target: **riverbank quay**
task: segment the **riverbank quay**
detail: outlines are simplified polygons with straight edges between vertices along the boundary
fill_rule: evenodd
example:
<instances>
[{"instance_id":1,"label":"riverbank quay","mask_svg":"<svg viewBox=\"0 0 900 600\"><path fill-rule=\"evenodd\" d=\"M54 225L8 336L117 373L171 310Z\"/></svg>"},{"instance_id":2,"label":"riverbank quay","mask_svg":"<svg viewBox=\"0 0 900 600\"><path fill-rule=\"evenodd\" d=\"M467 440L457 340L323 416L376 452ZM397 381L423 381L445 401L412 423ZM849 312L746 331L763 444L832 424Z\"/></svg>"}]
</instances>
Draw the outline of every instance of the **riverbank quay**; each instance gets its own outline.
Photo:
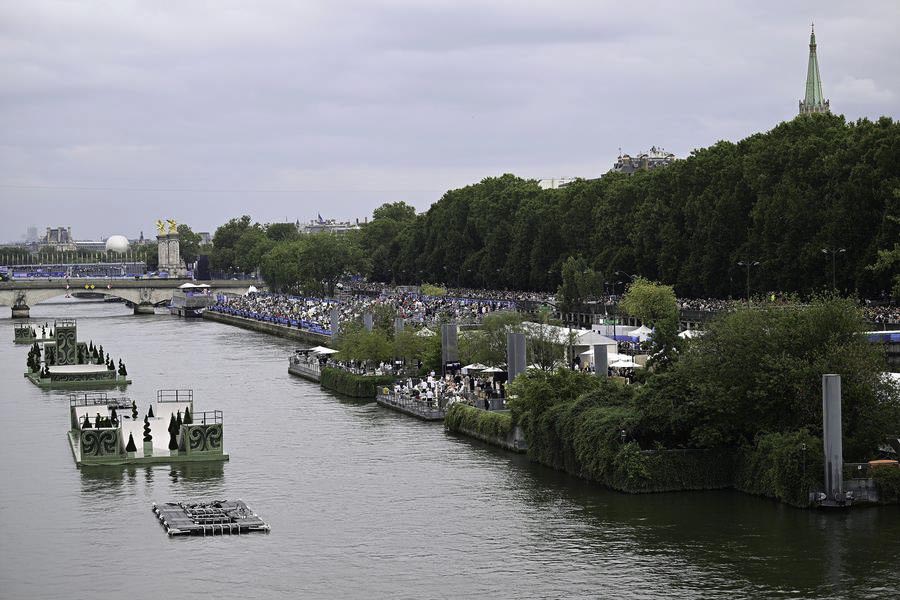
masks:
<instances>
[{"instance_id":1,"label":"riverbank quay","mask_svg":"<svg viewBox=\"0 0 900 600\"><path fill-rule=\"evenodd\" d=\"M301 329L280 323L267 321L221 312L211 307L202 313L204 319L227 324L249 330L272 335L314 345L328 345L331 341L331 336L323 333Z\"/></svg>"},{"instance_id":2,"label":"riverbank quay","mask_svg":"<svg viewBox=\"0 0 900 600\"><path fill-rule=\"evenodd\" d=\"M290 357L288 370L289 374L294 375L315 383L321 383L321 367L317 360L306 360L306 357L294 355Z\"/></svg>"},{"instance_id":3,"label":"riverbank quay","mask_svg":"<svg viewBox=\"0 0 900 600\"><path fill-rule=\"evenodd\" d=\"M527 449L527 443L521 427L514 426L509 411L489 411L462 403L454 403L447 411L444 419L445 429L449 432L477 439L494 446L517 453L525 453Z\"/></svg>"},{"instance_id":4,"label":"riverbank quay","mask_svg":"<svg viewBox=\"0 0 900 600\"><path fill-rule=\"evenodd\" d=\"M443 408L434 404L423 401L407 396L390 392L389 388L385 387L376 395L376 402L383 407L403 413L417 418L424 421L437 422L444 420L447 411Z\"/></svg>"}]
</instances>

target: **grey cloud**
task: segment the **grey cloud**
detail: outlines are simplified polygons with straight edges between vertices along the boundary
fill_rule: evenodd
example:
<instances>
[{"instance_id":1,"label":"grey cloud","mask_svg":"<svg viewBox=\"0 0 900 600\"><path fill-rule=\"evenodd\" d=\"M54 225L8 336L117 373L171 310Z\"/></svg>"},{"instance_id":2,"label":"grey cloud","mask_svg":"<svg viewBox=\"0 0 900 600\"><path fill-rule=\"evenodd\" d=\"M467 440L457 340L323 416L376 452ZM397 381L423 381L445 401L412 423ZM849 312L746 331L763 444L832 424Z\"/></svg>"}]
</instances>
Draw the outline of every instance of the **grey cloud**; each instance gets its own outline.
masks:
<instances>
[{"instance_id":1,"label":"grey cloud","mask_svg":"<svg viewBox=\"0 0 900 600\"><path fill-rule=\"evenodd\" d=\"M203 230L245 211L258 220L364 216L382 201L402 199L424 208L446 189L510 170L525 177L595 176L608 169L619 147L632 153L657 144L683 155L721 139L738 139L793 117L804 86L809 18L816 18L825 94L847 118L896 116L900 91L900 42L895 34L900 8L895 2L664 2L639 4L615 2L472 2L463 1L291 2L187 1L117 2L106 5L35 0L0 7L0 240L19 238L27 225L71 224L78 238L151 230L154 218L170 214Z\"/></svg>"}]
</instances>

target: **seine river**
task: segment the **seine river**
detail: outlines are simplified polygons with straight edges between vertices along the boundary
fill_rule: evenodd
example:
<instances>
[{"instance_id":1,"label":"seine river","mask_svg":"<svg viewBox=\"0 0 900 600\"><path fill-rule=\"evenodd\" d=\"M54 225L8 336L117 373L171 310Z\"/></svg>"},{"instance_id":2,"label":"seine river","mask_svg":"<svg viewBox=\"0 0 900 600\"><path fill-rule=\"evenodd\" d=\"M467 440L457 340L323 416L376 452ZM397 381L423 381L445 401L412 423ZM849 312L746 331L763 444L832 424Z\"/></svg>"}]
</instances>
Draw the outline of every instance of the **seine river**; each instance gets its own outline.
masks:
<instances>
[{"instance_id":1,"label":"seine river","mask_svg":"<svg viewBox=\"0 0 900 600\"><path fill-rule=\"evenodd\" d=\"M187 321L164 315L135 317L123 305L72 302L32 307L32 320L77 317L80 339L102 343L116 360L122 356L135 383L124 393L144 410L159 388L193 388L196 410L222 409L225 413L225 447L232 460L219 466L76 469L66 441L68 425L66 393L40 391L22 377L27 347L15 345L7 306L0 324L2 380L0 407L0 597L5 598L380 598L896 598L900 587L900 508L858 509L844 515L802 511L732 491L631 496L613 493L530 463L526 459L446 434L440 425L428 425L367 402L346 400L287 374L287 358L293 343L215 323ZM243 499L273 527L270 535L169 539L151 511L153 501Z\"/></svg>"}]
</instances>

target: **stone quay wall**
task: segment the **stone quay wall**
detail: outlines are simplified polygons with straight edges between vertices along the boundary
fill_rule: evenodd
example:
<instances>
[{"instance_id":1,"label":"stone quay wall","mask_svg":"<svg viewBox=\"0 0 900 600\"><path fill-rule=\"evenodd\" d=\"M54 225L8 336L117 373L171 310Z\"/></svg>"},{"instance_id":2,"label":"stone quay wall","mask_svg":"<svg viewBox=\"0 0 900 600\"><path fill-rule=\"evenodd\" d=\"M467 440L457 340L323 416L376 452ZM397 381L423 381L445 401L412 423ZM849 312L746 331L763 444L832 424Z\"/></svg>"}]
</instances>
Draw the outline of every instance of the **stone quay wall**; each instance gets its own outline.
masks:
<instances>
[{"instance_id":1,"label":"stone quay wall","mask_svg":"<svg viewBox=\"0 0 900 600\"><path fill-rule=\"evenodd\" d=\"M254 331L297 341L312 345L328 345L331 341L331 337L279 324L264 322L233 315L229 315L212 311L204 311L202 318Z\"/></svg>"}]
</instances>

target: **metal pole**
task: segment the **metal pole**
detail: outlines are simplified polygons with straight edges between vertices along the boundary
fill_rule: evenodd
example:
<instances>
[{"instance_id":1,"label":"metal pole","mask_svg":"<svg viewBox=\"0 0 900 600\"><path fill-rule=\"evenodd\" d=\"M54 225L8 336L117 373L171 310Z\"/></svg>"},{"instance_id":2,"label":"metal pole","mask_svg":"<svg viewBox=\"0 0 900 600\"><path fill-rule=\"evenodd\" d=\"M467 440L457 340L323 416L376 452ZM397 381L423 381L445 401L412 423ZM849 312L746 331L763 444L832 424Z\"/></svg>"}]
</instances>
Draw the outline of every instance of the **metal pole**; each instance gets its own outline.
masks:
<instances>
[{"instance_id":1,"label":"metal pole","mask_svg":"<svg viewBox=\"0 0 900 600\"><path fill-rule=\"evenodd\" d=\"M832 249L832 261L833 265L832 274L832 286L833 290L836 290L836 251Z\"/></svg>"}]
</instances>

